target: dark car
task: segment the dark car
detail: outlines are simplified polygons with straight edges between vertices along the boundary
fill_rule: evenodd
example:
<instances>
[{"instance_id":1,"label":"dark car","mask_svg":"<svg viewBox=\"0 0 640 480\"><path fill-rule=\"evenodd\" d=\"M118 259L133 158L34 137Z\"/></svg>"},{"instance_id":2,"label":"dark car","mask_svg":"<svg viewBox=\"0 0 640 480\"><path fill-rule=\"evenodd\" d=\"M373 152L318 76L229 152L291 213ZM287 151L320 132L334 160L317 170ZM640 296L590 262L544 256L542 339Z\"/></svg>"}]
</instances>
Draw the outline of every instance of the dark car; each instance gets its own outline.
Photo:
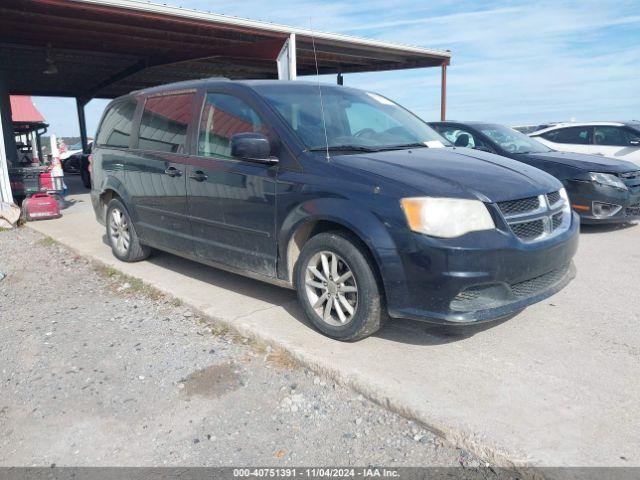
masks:
<instances>
[{"instance_id":1,"label":"dark car","mask_svg":"<svg viewBox=\"0 0 640 480\"><path fill-rule=\"evenodd\" d=\"M65 173L76 173L80 175L83 185L87 188L91 188L90 159L90 154L80 151L72 154L64 160L62 162L62 166ZM94 142L88 142L88 151L91 151Z\"/></svg>"},{"instance_id":2,"label":"dark car","mask_svg":"<svg viewBox=\"0 0 640 480\"><path fill-rule=\"evenodd\" d=\"M446 121L429 124L457 147L466 147L494 153L511 158L546 171L560 180L567 190L573 209L579 213L583 223L606 223L627 222L640 218L640 169L634 163L595 155L555 151L535 140L513 129L494 123Z\"/></svg>"},{"instance_id":3,"label":"dark car","mask_svg":"<svg viewBox=\"0 0 640 480\"><path fill-rule=\"evenodd\" d=\"M381 95L339 86L321 86L322 106L318 84L301 82L204 80L170 85L137 92L114 100L107 108L98 131L93 152L93 187L91 195L97 219L105 225L114 256L126 262L146 259L152 247L255 278L296 289L306 316L326 335L343 340L358 340L378 330L387 316L453 324L481 322L509 316L563 288L574 275L572 259L577 247L579 220L572 214L561 182L542 171L493 154L443 148L445 140L414 115Z\"/></svg>"}]
</instances>

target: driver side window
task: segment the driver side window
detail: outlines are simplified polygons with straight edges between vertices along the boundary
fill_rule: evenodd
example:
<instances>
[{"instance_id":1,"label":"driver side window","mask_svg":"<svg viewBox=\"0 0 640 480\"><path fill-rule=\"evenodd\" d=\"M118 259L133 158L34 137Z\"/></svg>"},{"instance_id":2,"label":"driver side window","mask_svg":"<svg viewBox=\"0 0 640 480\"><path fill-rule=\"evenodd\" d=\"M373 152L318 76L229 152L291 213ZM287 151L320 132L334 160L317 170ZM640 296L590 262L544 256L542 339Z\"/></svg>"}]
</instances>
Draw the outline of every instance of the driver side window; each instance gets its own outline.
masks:
<instances>
[{"instance_id":1,"label":"driver side window","mask_svg":"<svg viewBox=\"0 0 640 480\"><path fill-rule=\"evenodd\" d=\"M267 134L267 130L263 125L256 111L241 99L231 95L219 93L208 93L203 107L199 131L198 155L225 158L231 158L230 138L236 133L255 132Z\"/></svg>"},{"instance_id":2,"label":"driver side window","mask_svg":"<svg viewBox=\"0 0 640 480\"><path fill-rule=\"evenodd\" d=\"M474 135L470 132L454 127L448 127L440 130L440 133L455 146L461 147L474 148L482 143L476 139Z\"/></svg>"},{"instance_id":3,"label":"driver side window","mask_svg":"<svg viewBox=\"0 0 640 480\"><path fill-rule=\"evenodd\" d=\"M364 103L355 102L345 109L345 110L351 134L353 135L365 129L373 129L377 134L401 125L391 117L382 111Z\"/></svg>"}]
</instances>

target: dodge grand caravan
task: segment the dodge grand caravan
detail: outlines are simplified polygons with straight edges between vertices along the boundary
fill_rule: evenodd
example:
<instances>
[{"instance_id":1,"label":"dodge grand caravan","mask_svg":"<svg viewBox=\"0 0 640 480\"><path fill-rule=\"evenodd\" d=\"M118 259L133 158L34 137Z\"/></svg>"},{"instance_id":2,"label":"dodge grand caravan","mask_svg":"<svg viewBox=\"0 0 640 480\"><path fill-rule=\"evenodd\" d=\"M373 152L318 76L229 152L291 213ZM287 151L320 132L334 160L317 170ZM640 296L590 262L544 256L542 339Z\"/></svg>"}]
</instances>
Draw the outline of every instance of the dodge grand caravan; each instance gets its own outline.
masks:
<instances>
[{"instance_id":1,"label":"dodge grand caravan","mask_svg":"<svg viewBox=\"0 0 640 480\"><path fill-rule=\"evenodd\" d=\"M92 160L92 202L98 221L106 225L107 237L116 258L129 262L145 259L153 248L180 255L209 265L296 289L302 308L317 330L339 340L356 340L374 333L388 317L413 319L452 325L482 322L509 316L561 290L574 276L572 258L577 248L579 222L559 181L536 168L486 152L444 147L448 142L416 116L383 96L346 87L282 81L234 81L210 79L169 85L131 93L112 102L106 110L97 133Z\"/></svg>"}]
</instances>

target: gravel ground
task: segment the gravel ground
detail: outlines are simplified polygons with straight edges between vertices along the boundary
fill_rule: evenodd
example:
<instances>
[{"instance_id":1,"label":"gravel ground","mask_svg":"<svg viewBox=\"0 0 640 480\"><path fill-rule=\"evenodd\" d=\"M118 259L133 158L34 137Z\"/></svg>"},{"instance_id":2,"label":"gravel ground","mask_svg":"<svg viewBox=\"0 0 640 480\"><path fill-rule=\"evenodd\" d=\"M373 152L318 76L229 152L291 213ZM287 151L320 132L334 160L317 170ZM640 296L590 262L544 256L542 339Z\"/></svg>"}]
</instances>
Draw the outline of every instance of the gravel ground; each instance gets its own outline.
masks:
<instances>
[{"instance_id":1,"label":"gravel ground","mask_svg":"<svg viewBox=\"0 0 640 480\"><path fill-rule=\"evenodd\" d=\"M443 441L419 425L375 405L354 392L292 363L287 356L218 329L174 299L168 298L112 270L97 267L29 229L0 232L0 271L6 274L0 285L0 466L193 466L308 465L463 466L474 469L481 464L477 458Z\"/></svg>"}]
</instances>

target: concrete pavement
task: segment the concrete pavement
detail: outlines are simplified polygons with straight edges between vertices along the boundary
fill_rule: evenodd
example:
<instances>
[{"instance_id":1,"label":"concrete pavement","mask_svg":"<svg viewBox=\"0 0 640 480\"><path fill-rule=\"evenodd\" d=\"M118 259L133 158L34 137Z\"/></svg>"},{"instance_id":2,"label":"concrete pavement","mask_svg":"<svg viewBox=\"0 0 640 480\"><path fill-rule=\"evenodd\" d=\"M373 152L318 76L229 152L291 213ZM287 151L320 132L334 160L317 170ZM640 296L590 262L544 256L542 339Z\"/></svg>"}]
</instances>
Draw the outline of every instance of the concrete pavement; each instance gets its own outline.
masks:
<instances>
[{"instance_id":1,"label":"concrete pavement","mask_svg":"<svg viewBox=\"0 0 640 480\"><path fill-rule=\"evenodd\" d=\"M216 320L230 324L241 333L277 344L311 367L349 385L378 402L422 422L451 441L500 465L569 466L640 466L640 243L640 226L584 228L576 261L578 277L561 293L507 321L454 336L424 324L410 321L394 321L374 337L352 344L337 343L323 336L307 325L294 293L159 252L147 261L134 264L119 263L104 242L104 228L94 220L88 194L71 195L72 204L60 220L28 223L29 227L51 237L78 252L135 277L177 297Z\"/></svg>"}]
</instances>

